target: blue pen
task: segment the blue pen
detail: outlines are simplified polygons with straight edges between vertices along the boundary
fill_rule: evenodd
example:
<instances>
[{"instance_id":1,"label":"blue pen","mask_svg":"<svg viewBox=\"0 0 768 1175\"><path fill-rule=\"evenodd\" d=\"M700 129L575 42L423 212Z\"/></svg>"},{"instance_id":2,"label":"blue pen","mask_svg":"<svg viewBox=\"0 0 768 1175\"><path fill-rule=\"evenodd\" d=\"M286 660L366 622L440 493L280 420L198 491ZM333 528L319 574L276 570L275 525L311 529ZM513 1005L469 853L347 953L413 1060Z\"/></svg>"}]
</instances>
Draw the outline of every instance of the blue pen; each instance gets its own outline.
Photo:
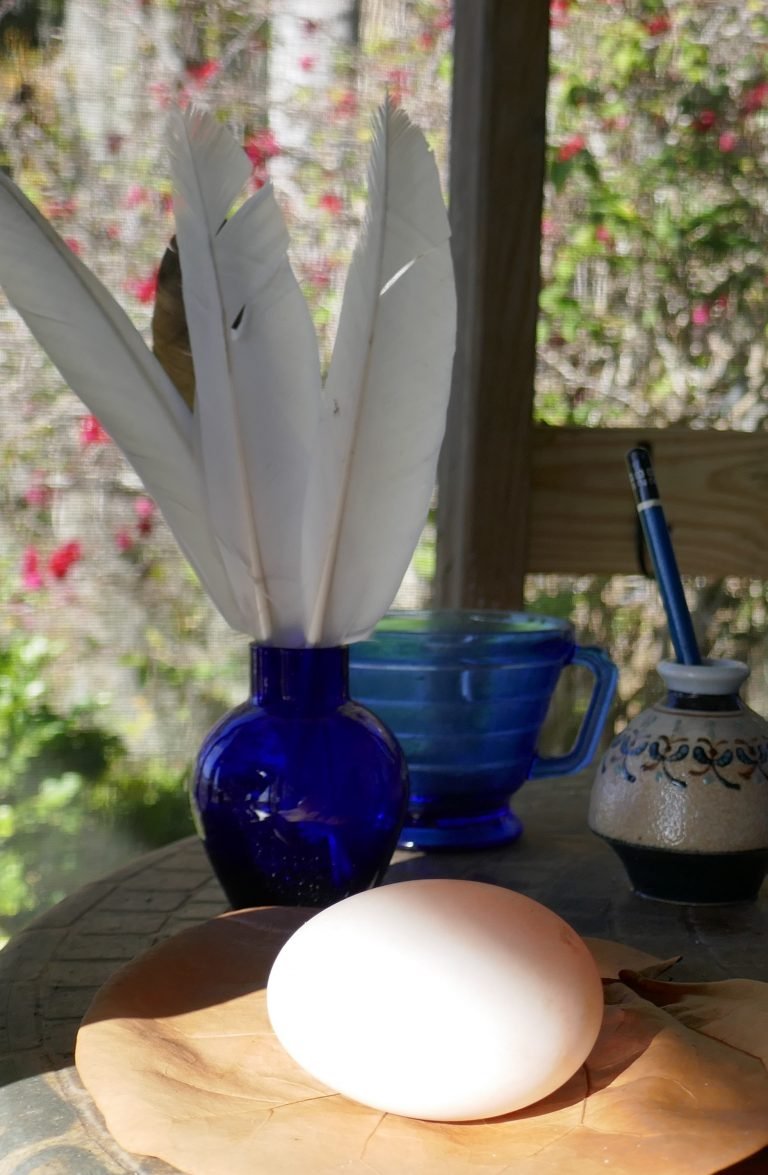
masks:
<instances>
[{"instance_id":1,"label":"blue pen","mask_svg":"<svg viewBox=\"0 0 768 1175\"><path fill-rule=\"evenodd\" d=\"M674 552L649 453L645 448L635 448L626 453L630 479L644 536L650 553L667 619L670 636L678 662L697 666L702 661Z\"/></svg>"}]
</instances>

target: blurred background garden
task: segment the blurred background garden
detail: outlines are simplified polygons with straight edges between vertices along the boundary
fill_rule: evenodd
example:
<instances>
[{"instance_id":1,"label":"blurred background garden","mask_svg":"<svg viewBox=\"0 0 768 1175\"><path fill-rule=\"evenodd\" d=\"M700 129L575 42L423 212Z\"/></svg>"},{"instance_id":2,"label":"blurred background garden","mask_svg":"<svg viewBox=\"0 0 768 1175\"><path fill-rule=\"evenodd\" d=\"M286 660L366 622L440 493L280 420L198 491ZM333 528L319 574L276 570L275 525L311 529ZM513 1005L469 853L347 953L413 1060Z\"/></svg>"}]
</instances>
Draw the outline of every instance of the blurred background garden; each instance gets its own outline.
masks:
<instances>
[{"instance_id":1,"label":"blurred background garden","mask_svg":"<svg viewBox=\"0 0 768 1175\"><path fill-rule=\"evenodd\" d=\"M552 0L548 172L543 225L536 417L543 424L594 427L676 424L755 431L766 428L768 312L764 241L768 208L768 22L762 0ZM77 886L144 850L193 831L184 785L204 731L247 690L246 638L231 633L206 600L150 500L99 423L67 389L6 302L0 302L0 940ZM323 354L329 354L346 266L362 213L370 114L387 90L427 132L446 181L449 170L452 20L449 0L4 0L0 5L0 163L111 290L149 340L160 259L173 231L163 133L169 104L194 102L215 110L241 138L252 164L254 189L272 177L292 235L293 263L311 307ZM636 577L528 577L526 607L573 619L582 642L604 644L621 668L621 683L611 727L617 730L659 692L652 667L668 647L655 589L639 568ZM767 713L766 584L751 580L698 580L687 584L702 640L714 655L741 656L752 665L749 702ZM399 606L428 605L436 540L429 525L398 598ZM563 683L547 749L562 749L580 720L577 689Z\"/></svg>"}]
</instances>

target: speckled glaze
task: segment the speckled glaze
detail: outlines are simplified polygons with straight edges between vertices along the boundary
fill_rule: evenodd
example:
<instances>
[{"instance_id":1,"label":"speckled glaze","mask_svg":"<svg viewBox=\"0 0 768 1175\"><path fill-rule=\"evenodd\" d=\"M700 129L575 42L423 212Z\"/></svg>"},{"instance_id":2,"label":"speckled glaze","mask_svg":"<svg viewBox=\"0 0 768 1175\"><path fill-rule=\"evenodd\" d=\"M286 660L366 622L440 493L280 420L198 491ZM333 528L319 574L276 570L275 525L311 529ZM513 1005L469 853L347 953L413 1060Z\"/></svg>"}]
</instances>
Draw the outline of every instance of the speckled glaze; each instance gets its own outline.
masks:
<instances>
[{"instance_id":1,"label":"speckled glaze","mask_svg":"<svg viewBox=\"0 0 768 1175\"><path fill-rule=\"evenodd\" d=\"M625 864L635 889L647 895L671 900L702 901L734 900L754 896L768 865L768 722L744 704L737 692L750 672L745 664L733 661L708 661L700 666L685 666L663 661L658 670L668 689L667 696L637 717L612 741L598 769L591 796L589 826L612 845ZM749 881L732 885L728 875L747 869ZM697 870L701 880L692 880Z\"/></svg>"}]
</instances>

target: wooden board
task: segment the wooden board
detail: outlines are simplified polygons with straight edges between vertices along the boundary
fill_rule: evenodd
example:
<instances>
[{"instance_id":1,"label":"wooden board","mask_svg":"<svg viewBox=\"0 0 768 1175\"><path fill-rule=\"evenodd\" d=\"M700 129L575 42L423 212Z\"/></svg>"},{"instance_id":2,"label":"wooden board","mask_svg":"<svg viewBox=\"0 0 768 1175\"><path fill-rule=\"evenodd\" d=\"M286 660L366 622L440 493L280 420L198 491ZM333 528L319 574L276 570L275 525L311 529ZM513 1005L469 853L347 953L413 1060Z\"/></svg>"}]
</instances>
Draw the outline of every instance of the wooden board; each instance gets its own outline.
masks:
<instances>
[{"instance_id":1,"label":"wooden board","mask_svg":"<svg viewBox=\"0 0 768 1175\"><path fill-rule=\"evenodd\" d=\"M493 608L520 604L526 563L526 530L539 273L539 249L545 154L549 8L544 2L509 3L505 0L455 0L455 52L451 154L451 214L459 316L453 391L439 473L438 556L435 597L437 605Z\"/></svg>"},{"instance_id":2,"label":"wooden board","mask_svg":"<svg viewBox=\"0 0 768 1175\"><path fill-rule=\"evenodd\" d=\"M768 578L768 437L764 434L678 428L656 429L577 429L536 427L532 433L531 491L527 571L533 572L614 574L639 572L636 548L636 515L623 458L627 450L640 442L650 442L658 481L682 573L693 575Z\"/></svg>"}]
</instances>

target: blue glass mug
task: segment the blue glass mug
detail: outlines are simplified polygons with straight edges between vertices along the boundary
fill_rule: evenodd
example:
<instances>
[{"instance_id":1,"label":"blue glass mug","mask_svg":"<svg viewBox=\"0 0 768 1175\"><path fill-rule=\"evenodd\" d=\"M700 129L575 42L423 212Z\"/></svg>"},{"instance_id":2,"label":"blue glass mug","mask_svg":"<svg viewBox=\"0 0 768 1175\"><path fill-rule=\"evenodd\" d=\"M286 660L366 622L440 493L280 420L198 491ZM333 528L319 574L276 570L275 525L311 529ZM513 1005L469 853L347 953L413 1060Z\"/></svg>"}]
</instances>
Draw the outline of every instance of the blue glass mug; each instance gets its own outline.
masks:
<instances>
[{"instance_id":1,"label":"blue glass mug","mask_svg":"<svg viewBox=\"0 0 768 1175\"><path fill-rule=\"evenodd\" d=\"M390 613L367 641L350 646L351 695L370 707L397 737L408 763L411 790L408 815L398 843L401 847L425 849L486 847L511 842L519 836L523 827L510 806L510 798L527 779L576 773L589 763L596 752L616 687L617 670L603 649L579 646L569 622L532 613L452 611ZM549 758L538 753L537 741L561 672L569 664L585 666L595 679L574 745L567 754Z\"/></svg>"}]
</instances>

